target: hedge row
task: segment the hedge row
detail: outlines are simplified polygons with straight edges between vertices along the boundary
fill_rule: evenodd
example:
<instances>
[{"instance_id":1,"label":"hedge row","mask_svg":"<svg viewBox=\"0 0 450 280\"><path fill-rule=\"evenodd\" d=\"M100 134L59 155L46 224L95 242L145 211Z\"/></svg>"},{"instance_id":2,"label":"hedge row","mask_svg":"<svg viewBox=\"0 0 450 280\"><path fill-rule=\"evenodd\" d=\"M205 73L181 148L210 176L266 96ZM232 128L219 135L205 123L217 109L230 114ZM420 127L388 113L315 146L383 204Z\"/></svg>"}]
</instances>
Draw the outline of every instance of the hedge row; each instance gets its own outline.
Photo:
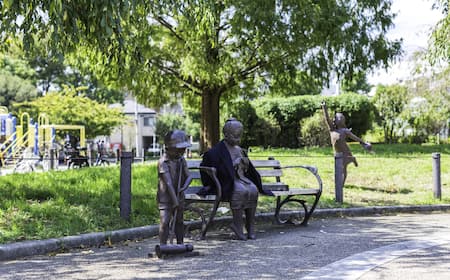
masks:
<instances>
[{"instance_id":1,"label":"hedge row","mask_svg":"<svg viewBox=\"0 0 450 280\"><path fill-rule=\"evenodd\" d=\"M360 94L349 93L337 96L323 96L319 95L299 96L279 98L263 98L253 101L239 101L229 108L230 113L242 121L245 127L245 134L242 140L245 146L281 147L298 148L310 142L301 139L310 136L301 134L301 125L304 124L306 119L313 117L314 114L321 114L321 102L326 101L331 118L335 112L342 112L346 118L347 127L351 127L353 131L356 135L361 135L371 128L374 117L374 107L368 97ZM322 129L326 129L324 121ZM317 131L317 129L307 130L310 131Z\"/></svg>"}]
</instances>

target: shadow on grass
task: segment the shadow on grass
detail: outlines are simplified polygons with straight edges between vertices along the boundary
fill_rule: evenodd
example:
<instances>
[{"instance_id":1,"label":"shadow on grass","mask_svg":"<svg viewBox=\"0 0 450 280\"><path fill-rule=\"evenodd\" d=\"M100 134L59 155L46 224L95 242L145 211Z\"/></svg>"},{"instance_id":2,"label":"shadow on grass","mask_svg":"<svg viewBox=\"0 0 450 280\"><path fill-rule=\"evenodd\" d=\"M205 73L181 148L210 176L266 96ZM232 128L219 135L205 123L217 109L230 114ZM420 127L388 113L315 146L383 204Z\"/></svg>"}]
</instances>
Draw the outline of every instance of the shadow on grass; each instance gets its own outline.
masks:
<instances>
[{"instance_id":1,"label":"shadow on grass","mask_svg":"<svg viewBox=\"0 0 450 280\"><path fill-rule=\"evenodd\" d=\"M396 194L408 194L414 192L410 189L404 188L394 188L396 187L387 188L383 189L370 187L353 185L347 184L349 185L345 185L344 188L351 189L366 191L379 192L383 193Z\"/></svg>"}]
</instances>

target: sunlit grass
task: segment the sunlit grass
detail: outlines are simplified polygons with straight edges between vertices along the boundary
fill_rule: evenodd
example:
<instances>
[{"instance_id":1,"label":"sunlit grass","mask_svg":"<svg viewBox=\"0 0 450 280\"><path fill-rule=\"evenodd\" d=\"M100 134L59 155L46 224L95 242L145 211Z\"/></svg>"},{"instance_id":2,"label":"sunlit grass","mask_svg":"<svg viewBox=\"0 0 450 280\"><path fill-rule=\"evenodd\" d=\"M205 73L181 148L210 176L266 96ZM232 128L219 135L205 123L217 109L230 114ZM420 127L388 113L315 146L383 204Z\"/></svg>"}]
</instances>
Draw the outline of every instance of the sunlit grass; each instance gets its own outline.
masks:
<instances>
[{"instance_id":1,"label":"sunlit grass","mask_svg":"<svg viewBox=\"0 0 450 280\"><path fill-rule=\"evenodd\" d=\"M272 156L281 161L282 165L291 165L304 164L316 166L323 181L324 191L318 207L345 207L383 205L402 205L450 203L450 169L450 145L444 145L375 145L373 153L367 153L356 144L351 146L360 166L349 165L347 181L344 187L344 205L335 203L334 166L333 152L331 148L324 149L291 150L255 151L249 154L254 158L265 158ZM432 152L441 152L441 166L442 200L433 198L432 163ZM291 174L286 174L286 181L293 186L308 179L314 185L313 177L304 176L300 178Z\"/></svg>"},{"instance_id":2,"label":"sunlit grass","mask_svg":"<svg viewBox=\"0 0 450 280\"><path fill-rule=\"evenodd\" d=\"M0 243L12 241L58 237L88 232L112 230L116 229L157 223L158 216L155 198L157 182L155 164L137 165L133 166L132 189L132 214L129 223L120 218L120 168L115 166L102 168L98 167L64 171L55 171L44 173L12 174L0 177Z\"/></svg>"}]
</instances>

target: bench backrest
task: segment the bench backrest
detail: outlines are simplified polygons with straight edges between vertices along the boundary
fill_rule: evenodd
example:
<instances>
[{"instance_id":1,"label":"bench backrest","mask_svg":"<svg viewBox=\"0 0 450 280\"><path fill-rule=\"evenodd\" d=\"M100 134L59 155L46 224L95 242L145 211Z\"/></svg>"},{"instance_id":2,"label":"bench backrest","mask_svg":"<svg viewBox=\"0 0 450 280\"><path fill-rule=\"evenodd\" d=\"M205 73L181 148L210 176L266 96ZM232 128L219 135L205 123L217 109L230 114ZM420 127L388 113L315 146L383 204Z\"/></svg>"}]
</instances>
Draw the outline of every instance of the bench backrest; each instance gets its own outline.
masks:
<instances>
[{"instance_id":1,"label":"bench backrest","mask_svg":"<svg viewBox=\"0 0 450 280\"><path fill-rule=\"evenodd\" d=\"M187 160L187 165L190 171L192 177L193 175L193 179L200 179L200 173L199 168L201 161L202 160Z\"/></svg>"},{"instance_id":2,"label":"bench backrest","mask_svg":"<svg viewBox=\"0 0 450 280\"><path fill-rule=\"evenodd\" d=\"M271 159L269 160L251 160L252 163L257 170L261 177L274 177L278 183L280 182L280 178L283 174L281 168L280 162L277 160ZM191 174L194 180L200 179L200 174L199 167L202 160L187 160L187 164Z\"/></svg>"},{"instance_id":3,"label":"bench backrest","mask_svg":"<svg viewBox=\"0 0 450 280\"><path fill-rule=\"evenodd\" d=\"M262 178L263 177L275 177L276 181L276 182L280 182L280 178L283 174L280 163L278 160L270 159L268 160L253 160L251 161L254 166Z\"/></svg>"}]
</instances>

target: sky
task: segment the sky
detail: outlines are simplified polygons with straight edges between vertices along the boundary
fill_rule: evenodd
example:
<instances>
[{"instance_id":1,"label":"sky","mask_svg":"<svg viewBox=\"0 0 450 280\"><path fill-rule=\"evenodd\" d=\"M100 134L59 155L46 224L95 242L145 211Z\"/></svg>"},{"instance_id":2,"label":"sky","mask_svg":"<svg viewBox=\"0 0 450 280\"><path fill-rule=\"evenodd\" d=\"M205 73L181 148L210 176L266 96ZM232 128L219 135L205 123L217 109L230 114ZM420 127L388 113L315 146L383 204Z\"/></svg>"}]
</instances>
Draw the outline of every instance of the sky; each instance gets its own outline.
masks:
<instances>
[{"instance_id":1,"label":"sky","mask_svg":"<svg viewBox=\"0 0 450 280\"><path fill-rule=\"evenodd\" d=\"M384 84L390 84L397 83L409 76L412 68L410 59L413 52L422 48L426 48L428 39L431 29L443 16L441 12L436 10L431 9L434 0L393 0L392 11L398 14L394 21L395 27L389 31L387 35L389 39L396 39L403 38L403 46L404 54L400 62L395 64L386 71L384 69L376 71L373 75L368 76L369 83L375 85L379 83Z\"/></svg>"}]
</instances>

